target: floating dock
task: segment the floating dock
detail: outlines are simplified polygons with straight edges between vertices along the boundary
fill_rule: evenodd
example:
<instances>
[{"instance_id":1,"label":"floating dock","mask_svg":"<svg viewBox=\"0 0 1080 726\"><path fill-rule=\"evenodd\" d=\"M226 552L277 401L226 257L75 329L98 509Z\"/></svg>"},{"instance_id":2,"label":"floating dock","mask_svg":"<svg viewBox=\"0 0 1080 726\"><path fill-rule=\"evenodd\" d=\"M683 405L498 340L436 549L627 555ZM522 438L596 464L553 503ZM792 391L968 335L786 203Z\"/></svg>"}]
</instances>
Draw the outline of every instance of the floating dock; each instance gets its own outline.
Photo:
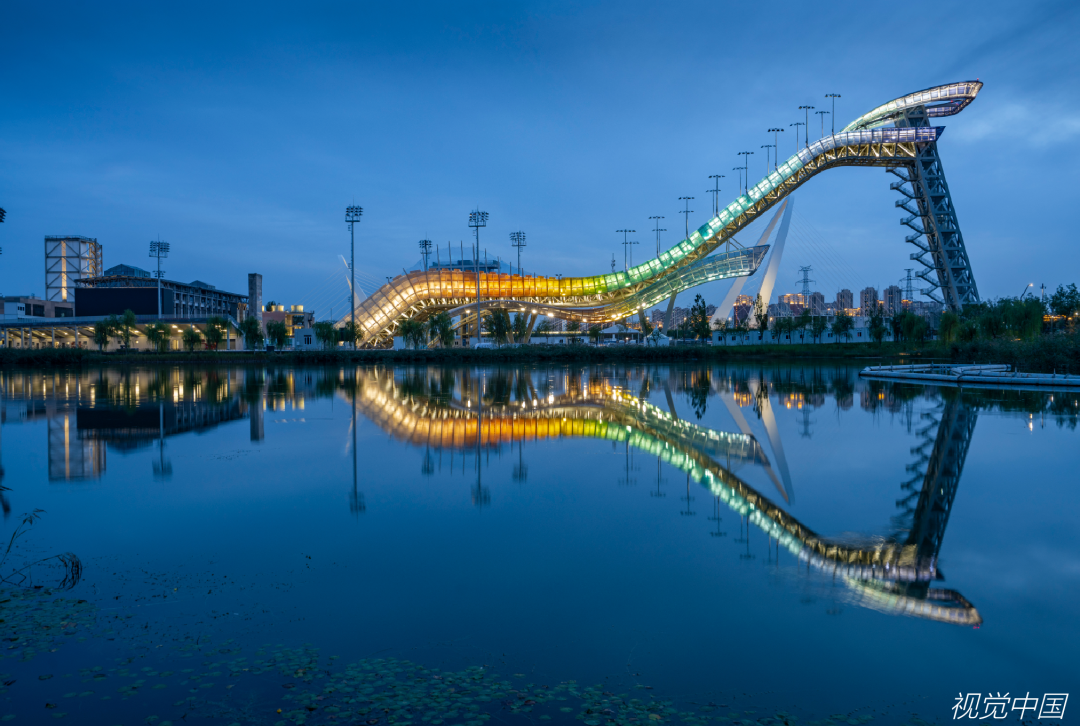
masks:
<instances>
[{"instance_id":1,"label":"floating dock","mask_svg":"<svg viewBox=\"0 0 1080 726\"><path fill-rule=\"evenodd\" d=\"M860 371L860 376L866 378L954 385L997 387L1002 386L1032 388L1059 388L1068 387L1080 389L1080 375L1024 373L1012 371L1010 365L1000 364L966 365L944 364L908 364L885 366L869 366Z\"/></svg>"}]
</instances>

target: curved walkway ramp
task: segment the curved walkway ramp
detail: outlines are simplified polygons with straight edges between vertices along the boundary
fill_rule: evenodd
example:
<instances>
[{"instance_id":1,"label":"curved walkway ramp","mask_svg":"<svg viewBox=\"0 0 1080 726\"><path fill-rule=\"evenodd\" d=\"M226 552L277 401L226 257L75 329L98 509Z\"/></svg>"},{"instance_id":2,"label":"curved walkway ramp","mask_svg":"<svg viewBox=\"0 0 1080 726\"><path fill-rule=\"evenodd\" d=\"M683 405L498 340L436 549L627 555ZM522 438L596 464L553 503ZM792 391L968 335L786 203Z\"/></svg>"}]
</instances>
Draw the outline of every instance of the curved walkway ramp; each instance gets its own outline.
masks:
<instances>
[{"instance_id":1,"label":"curved walkway ramp","mask_svg":"<svg viewBox=\"0 0 1080 726\"><path fill-rule=\"evenodd\" d=\"M978 298L935 145L944 128L928 126L928 119L957 114L975 98L983 84L975 81L936 87L894 100L861 117L840 132L823 138L792 156L685 239L657 257L625 271L590 277L550 277L439 270L410 272L393 279L358 305L356 310L362 345L387 344L403 319L424 319L434 311L456 309L471 301L497 299L511 306L542 304L559 309L564 317L577 316L591 323L623 318L653 298L657 281L703 259L816 174L827 169L845 166L878 166L902 171L898 188L916 208L906 222L916 233L907 239L932 257L919 260L936 274L947 305L955 309ZM749 259L737 266L732 258L725 273L719 274L720 263L711 279L753 274L757 267ZM670 286L671 291L687 289L703 282L691 275ZM910 193L902 186L906 183L913 185ZM911 225L912 219L921 219L921 225ZM881 128L889 123L899 124L894 128Z\"/></svg>"},{"instance_id":2,"label":"curved walkway ramp","mask_svg":"<svg viewBox=\"0 0 1080 726\"><path fill-rule=\"evenodd\" d=\"M674 426L665 412L614 386L598 386L566 396L526 401L475 410L473 405L401 394L390 376L382 380L366 379L358 389L356 403L363 414L394 437L414 445L438 448L473 449L510 442L571 437L587 437L622 442L655 456L686 473L734 511L782 545L806 566L858 584L862 599L873 602L875 607L967 626L983 622L976 609L956 593L928 588L928 582L938 579L936 552L924 552L918 545L882 539L868 546L852 546L822 538L712 458L704 448L750 463L768 465L755 439L745 434L714 432L714 437L705 436L692 424L675 420L684 427ZM937 598L941 603L924 606L913 601ZM878 581L896 585L887 587L871 584ZM701 446L702 439L708 439L711 445Z\"/></svg>"}]
</instances>

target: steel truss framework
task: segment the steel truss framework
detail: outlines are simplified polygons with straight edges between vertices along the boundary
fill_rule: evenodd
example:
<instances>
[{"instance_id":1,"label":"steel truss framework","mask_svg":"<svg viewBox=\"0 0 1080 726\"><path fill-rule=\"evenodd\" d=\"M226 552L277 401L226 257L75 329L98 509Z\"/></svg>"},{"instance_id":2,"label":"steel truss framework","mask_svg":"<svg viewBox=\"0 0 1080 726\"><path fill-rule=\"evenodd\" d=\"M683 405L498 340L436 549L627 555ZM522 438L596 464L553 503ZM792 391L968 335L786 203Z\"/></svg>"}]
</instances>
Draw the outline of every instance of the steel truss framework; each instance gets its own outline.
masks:
<instances>
[{"instance_id":1,"label":"steel truss framework","mask_svg":"<svg viewBox=\"0 0 1080 726\"><path fill-rule=\"evenodd\" d=\"M717 268L708 276L683 275L682 271L706 257L812 177L826 169L844 166L875 166L888 168L915 189L900 206L915 214L905 203L916 203L922 227L911 226L917 234L907 239L933 257L932 265L913 255L938 273L937 287L944 291L945 303L955 310L979 298L938 155L937 142L944 128L927 126L927 119L956 114L972 101L983 85L978 82L966 82L924 90L891 102L858 119L839 133L827 136L799 151L682 241L657 257L623 272L584 278L562 278L493 274L456 270L413 271L390 281L357 306L356 315L363 345L387 345L404 319L424 319L437 310L457 310L486 298L486 307L512 308L535 304L549 306L553 314L590 323L615 321L655 303L651 293L662 279L672 276L677 280L667 286L668 293L682 291L706 281L754 274L758 265L735 264L737 257L728 257L728 270ZM925 270L922 278L933 284ZM897 127L881 127L895 122Z\"/></svg>"}]
</instances>

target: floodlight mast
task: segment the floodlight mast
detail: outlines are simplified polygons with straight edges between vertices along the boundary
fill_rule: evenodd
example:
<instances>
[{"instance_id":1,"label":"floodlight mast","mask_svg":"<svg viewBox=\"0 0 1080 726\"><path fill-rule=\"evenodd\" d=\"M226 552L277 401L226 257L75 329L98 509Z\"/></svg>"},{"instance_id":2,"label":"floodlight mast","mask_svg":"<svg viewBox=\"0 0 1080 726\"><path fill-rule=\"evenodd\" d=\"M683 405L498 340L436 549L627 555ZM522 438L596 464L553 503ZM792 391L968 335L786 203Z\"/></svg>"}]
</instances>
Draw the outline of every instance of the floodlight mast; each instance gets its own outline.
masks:
<instances>
[{"instance_id":1,"label":"floodlight mast","mask_svg":"<svg viewBox=\"0 0 1080 726\"><path fill-rule=\"evenodd\" d=\"M521 251L526 245L526 234L522 231L518 231L510 234L511 245L517 248L518 272L519 275L523 275L521 267Z\"/></svg>"},{"instance_id":2,"label":"floodlight mast","mask_svg":"<svg viewBox=\"0 0 1080 726\"><path fill-rule=\"evenodd\" d=\"M688 204L690 200L694 200L694 197L687 196L677 198L681 201L684 201L685 208L679 212L685 215L684 223L685 225L685 239L689 239L688 222L688 215L694 212L694 210L689 210Z\"/></svg>"},{"instance_id":3,"label":"floodlight mast","mask_svg":"<svg viewBox=\"0 0 1080 726\"><path fill-rule=\"evenodd\" d=\"M356 309L355 284L355 245L354 224L360 221L363 213L362 207L353 205L346 208L346 221L349 226L350 232L350 308L353 342L354 349L357 335L355 307Z\"/></svg>"},{"instance_id":4,"label":"floodlight mast","mask_svg":"<svg viewBox=\"0 0 1080 726\"><path fill-rule=\"evenodd\" d=\"M824 131L823 127L824 115L829 115L831 112L822 110L814 112L821 117L821 135L820 139L824 137Z\"/></svg>"},{"instance_id":5,"label":"floodlight mast","mask_svg":"<svg viewBox=\"0 0 1080 726\"><path fill-rule=\"evenodd\" d=\"M802 122L796 122L788 125L796 127L796 151L798 152L797 144L798 140L798 127L807 125Z\"/></svg>"},{"instance_id":6,"label":"floodlight mast","mask_svg":"<svg viewBox=\"0 0 1080 726\"><path fill-rule=\"evenodd\" d=\"M476 244L474 258L474 268L476 272L476 334L478 343L481 337L480 324L480 280L479 257L480 246L479 243L479 229L486 226L489 215L486 211L480 211L478 208L470 213L469 218L469 226L474 229Z\"/></svg>"},{"instance_id":7,"label":"floodlight mast","mask_svg":"<svg viewBox=\"0 0 1080 726\"><path fill-rule=\"evenodd\" d=\"M797 107L801 110L805 110L806 118L804 125L806 128L804 129L805 143L808 148L808 133L809 125L808 127L809 119L808 121L809 110L812 110L816 107L808 105L805 105Z\"/></svg>"},{"instance_id":8,"label":"floodlight mast","mask_svg":"<svg viewBox=\"0 0 1080 726\"><path fill-rule=\"evenodd\" d=\"M157 268L155 274L157 281L157 316L160 321L162 316L161 301L161 280L163 273L161 269L161 258L168 258L170 243L158 240L150 242L149 256L157 259Z\"/></svg>"},{"instance_id":9,"label":"floodlight mast","mask_svg":"<svg viewBox=\"0 0 1080 726\"><path fill-rule=\"evenodd\" d=\"M744 178L743 192L745 193L748 192L749 172L749 161L748 156L755 153L751 151L740 151L738 155L747 157L744 162L745 166L743 167L746 172Z\"/></svg>"},{"instance_id":10,"label":"floodlight mast","mask_svg":"<svg viewBox=\"0 0 1080 726\"><path fill-rule=\"evenodd\" d=\"M624 233L624 271L628 271L627 256L628 245L627 236L628 233L636 233L636 230L624 229L616 230L617 233Z\"/></svg>"},{"instance_id":11,"label":"floodlight mast","mask_svg":"<svg viewBox=\"0 0 1080 726\"><path fill-rule=\"evenodd\" d=\"M778 158L779 154L778 139L778 133L785 130L782 128L778 128L774 127L767 130L767 134L769 132L774 133L774 144L773 148L778 149L774 154L774 170L778 170Z\"/></svg>"},{"instance_id":12,"label":"floodlight mast","mask_svg":"<svg viewBox=\"0 0 1080 726\"><path fill-rule=\"evenodd\" d=\"M839 94L834 94L830 93L825 95L826 98L832 99L832 110L831 114L832 124L832 134L836 135L835 134L835 100L842 96Z\"/></svg>"},{"instance_id":13,"label":"floodlight mast","mask_svg":"<svg viewBox=\"0 0 1080 726\"><path fill-rule=\"evenodd\" d=\"M714 216L718 216L719 212L718 195L720 191L719 184L719 178L725 178L725 175L715 174L709 176L710 179L714 179L714 189L705 191L713 193L714 197Z\"/></svg>"},{"instance_id":14,"label":"floodlight mast","mask_svg":"<svg viewBox=\"0 0 1080 726\"><path fill-rule=\"evenodd\" d=\"M431 252L432 244L430 240L425 239L418 242L423 261L423 267L426 272L428 268L429 258Z\"/></svg>"},{"instance_id":15,"label":"floodlight mast","mask_svg":"<svg viewBox=\"0 0 1080 726\"><path fill-rule=\"evenodd\" d=\"M768 177L769 154L769 149L774 148L774 145L766 145L761 145L761 148L765 148L767 151L766 174Z\"/></svg>"},{"instance_id":16,"label":"floodlight mast","mask_svg":"<svg viewBox=\"0 0 1080 726\"><path fill-rule=\"evenodd\" d=\"M655 221L656 219L654 232L656 233L657 253L658 258L661 252L660 233L668 230L659 228L659 220L666 218L662 216L652 216L648 218Z\"/></svg>"}]
</instances>

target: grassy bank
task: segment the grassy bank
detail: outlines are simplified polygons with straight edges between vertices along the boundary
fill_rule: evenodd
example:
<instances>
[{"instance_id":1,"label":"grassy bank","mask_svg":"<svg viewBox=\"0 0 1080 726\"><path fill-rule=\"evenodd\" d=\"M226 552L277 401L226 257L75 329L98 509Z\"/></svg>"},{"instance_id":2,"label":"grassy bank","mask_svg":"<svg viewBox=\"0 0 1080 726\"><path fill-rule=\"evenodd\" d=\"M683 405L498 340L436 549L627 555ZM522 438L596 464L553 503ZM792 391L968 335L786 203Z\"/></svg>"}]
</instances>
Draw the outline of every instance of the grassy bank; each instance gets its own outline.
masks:
<instances>
[{"instance_id":1,"label":"grassy bank","mask_svg":"<svg viewBox=\"0 0 1080 726\"><path fill-rule=\"evenodd\" d=\"M638 346L594 347L585 345L508 347L500 349L459 349L325 351L222 353L208 351L155 353L133 352L102 353L73 349L0 350L0 365L36 367L135 364L249 364L318 365L356 363L434 363L457 364L497 363L604 362L639 362L672 363L697 361L780 360L800 361L848 359L854 362L894 362L941 361L988 363L1007 363L1024 372L1080 372L1080 335L1043 337L1031 342L996 340L947 345L936 343L844 343L815 345L689 346L644 347Z\"/></svg>"}]
</instances>

